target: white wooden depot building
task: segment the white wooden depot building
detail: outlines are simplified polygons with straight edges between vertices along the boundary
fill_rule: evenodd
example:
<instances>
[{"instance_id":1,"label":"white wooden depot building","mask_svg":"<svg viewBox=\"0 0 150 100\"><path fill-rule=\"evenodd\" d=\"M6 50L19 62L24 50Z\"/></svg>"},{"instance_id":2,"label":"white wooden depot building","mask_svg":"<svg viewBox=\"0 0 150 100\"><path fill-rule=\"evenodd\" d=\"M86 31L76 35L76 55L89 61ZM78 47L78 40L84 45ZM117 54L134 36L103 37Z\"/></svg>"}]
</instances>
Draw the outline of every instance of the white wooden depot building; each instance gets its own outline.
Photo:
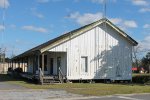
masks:
<instances>
[{"instance_id":1,"label":"white wooden depot building","mask_svg":"<svg viewBox=\"0 0 150 100\"><path fill-rule=\"evenodd\" d=\"M132 70L131 72L132 64L132 51L133 47L137 45L138 43L128 35L112 23L107 19L102 19L97 21L62 35L51 40L38 46L27 51L22 54L19 55L14 58L13 61L22 61L27 63L27 72L34 74L36 74L38 69L41 68L44 74L44 75L48 75L52 76L54 75L58 75L59 71L61 70L63 74L64 75L65 75L67 80L96 80L100 79L121 80L131 80L132 78Z\"/></svg>"}]
</instances>

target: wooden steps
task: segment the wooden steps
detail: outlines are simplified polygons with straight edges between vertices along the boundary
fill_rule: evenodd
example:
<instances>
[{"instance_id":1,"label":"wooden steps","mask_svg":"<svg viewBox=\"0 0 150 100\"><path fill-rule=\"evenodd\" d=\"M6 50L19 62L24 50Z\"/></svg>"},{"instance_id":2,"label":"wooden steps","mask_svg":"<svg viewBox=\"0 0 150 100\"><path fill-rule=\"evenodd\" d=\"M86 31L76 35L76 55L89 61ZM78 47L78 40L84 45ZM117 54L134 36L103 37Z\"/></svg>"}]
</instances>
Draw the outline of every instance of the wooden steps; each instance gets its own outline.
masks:
<instances>
[{"instance_id":1,"label":"wooden steps","mask_svg":"<svg viewBox=\"0 0 150 100\"><path fill-rule=\"evenodd\" d=\"M34 81L37 81L41 84L49 84L62 83L66 82L67 79L66 76L61 75L63 74L59 75L61 74L57 75L44 75L44 77L42 73L41 73L38 75L36 75L28 73L23 73L21 74L22 78L23 78Z\"/></svg>"},{"instance_id":2,"label":"wooden steps","mask_svg":"<svg viewBox=\"0 0 150 100\"><path fill-rule=\"evenodd\" d=\"M58 77L56 76L45 76L44 75L42 84L50 84L57 83L61 83Z\"/></svg>"}]
</instances>

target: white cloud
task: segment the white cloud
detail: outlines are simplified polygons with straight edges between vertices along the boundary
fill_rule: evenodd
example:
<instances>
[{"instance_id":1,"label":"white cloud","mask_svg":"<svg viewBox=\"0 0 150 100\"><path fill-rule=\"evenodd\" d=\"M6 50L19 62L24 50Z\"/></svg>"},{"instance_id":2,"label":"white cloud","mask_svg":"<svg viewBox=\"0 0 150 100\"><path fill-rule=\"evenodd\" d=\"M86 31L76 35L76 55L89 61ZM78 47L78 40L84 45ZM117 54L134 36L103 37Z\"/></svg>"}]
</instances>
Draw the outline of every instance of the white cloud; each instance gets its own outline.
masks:
<instances>
[{"instance_id":1,"label":"white cloud","mask_svg":"<svg viewBox=\"0 0 150 100\"><path fill-rule=\"evenodd\" d=\"M138 11L143 13L146 12L150 12L150 8L142 8Z\"/></svg>"},{"instance_id":2,"label":"white cloud","mask_svg":"<svg viewBox=\"0 0 150 100\"><path fill-rule=\"evenodd\" d=\"M37 0L38 3L48 3L50 1L48 0Z\"/></svg>"},{"instance_id":3,"label":"white cloud","mask_svg":"<svg viewBox=\"0 0 150 100\"><path fill-rule=\"evenodd\" d=\"M72 13L68 16L67 17L67 18L74 19L77 23L81 25L85 25L100 19L102 18L102 13L98 12L99 13L96 13L92 14L94 13L89 13L81 14L78 12L74 12L76 13Z\"/></svg>"},{"instance_id":4,"label":"white cloud","mask_svg":"<svg viewBox=\"0 0 150 100\"><path fill-rule=\"evenodd\" d=\"M150 3L150 1L148 0L131 0L133 5L140 6L142 7L139 9L140 14L141 13L150 12L150 7L149 9Z\"/></svg>"},{"instance_id":5,"label":"white cloud","mask_svg":"<svg viewBox=\"0 0 150 100\"><path fill-rule=\"evenodd\" d=\"M4 30L6 28L2 25L0 25L0 31Z\"/></svg>"},{"instance_id":6,"label":"white cloud","mask_svg":"<svg viewBox=\"0 0 150 100\"><path fill-rule=\"evenodd\" d=\"M137 28L138 27L137 23L133 20L126 20L119 18L110 18L110 21L117 25L123 29L125 30L129 28Z\"/></svg>"},{"instance_id":7,"label":"white cloud","mask_svg":"<svg viewBox=\"0 0 150 100\"><path fill-rule=\"evenodd\" d=\"M16 28L16 25L14 24L8 25L12 28Z\"/></svg>"},{"instance_id":8,"label":"white cloud","mask_svg":"<svg viewBox=\"0 0 150 100\"><path fill-rule=\"evenodd\" d=\"M93 22L98 20L102 18L103 14L102 16L102 13L98 12L99 13L89 13L81 14L78 12L74 12L76 13L72 13L66 18L69 18L75 20L77 24L78 23L80 25L85 25ZM111 21L115 24L119 26L124 29L131 28L137 28L138 27L137 23L133 20L126 20L119 18L110 18L110 22Z\"/></svg>"},{"instance_id":9,"label":"white cloud","mask_svg":"<svg viewBox=\"0 0 150 100\"><path fill-rule=\"evenodd\" d=\"M149 28L150 30L150 24L146 24L142 27L145 28Z\"/></svg>"},{"instance_id":10,"label":"white cloud","mask_svg":"<svg viewBox=\"0 0 150 100\"><path fill-rule=\"evenodd\" d=\"M132 0L132 2L134 5L141 6L148 6L149 4L148 0Z\"/></svg>"},{"instance_id":11,"label":"white cloud","mask_svg":"<svg viewBox=\"0 0 150 100\"><path fill-rule=\"evenodd\" d=\"M40 27L38 27L30 25L28 26L23 26L22 29L24 30L35 31L36 32L47 33L49 31L47 29Z\"/></svg>"},{"instance_id":12,"label":"white cloud","mask_svg":"<svg viewBox=\"0 0 150 100\"><path fill-rule=\"evenodd\" d=\"M64 0L49 0L53 2L59 2Z\"/></svg>"},{"instance_id":13,"label":"white cloud","mask_svg":"<svg viewBox=\"0 0 150 100\"><path fill-rule=\"evenodd\" d=\"M87 0L88 1L93 2L91 3L103 4L104 2L104 0ZM106 4L108 2L114 3L118 0L107 0L109 1L106 0ZM74 2L85 1L87 1L85 0L74 0Z\"/></svg>"},{"instance_id":14,"label":"white cloud","mask_svg":"<svg viewBox=\"0 0 150 100\"><path fill-rule=\"evenodd\" d=\"M150 48L150 35L147 36L141 41L139 43L140 50L138 51L146 51L150 50L149 46Z\"/></svg>"},{"instance_id":15,"label":"white cloud","mask_svg":"<svg viewBox=\"0 0 150 100\"><path fill-rule=\"evenodd\" d=\"M3 8L8 8L10 5L9 1L7 0L0 0L0 7Z\"/></svg>"},{"instance_id":16,"label":"white cloud","mask_svg":"<svg viewBox=\"0 0 150 100\"><path fill-rule=\"evenodd\" d=\"M58 2L63 0L37 0L38 3L43 3L54 2Z\"/></svg>"},{"instance_id":17,"label":"white cloud","mask_svg":"<svg viewBox=\"0 0 150 100\"><path fill-rule=\"evenodd\" d=\"M34 12L33 15L35 15L37 17L42 19L43 17L44 19L44 15L38 12Z\"/></svg>"},{"instance_id":18,"label":"white cloud","mask_svg":"<svg viewBox=\"0 0 150 100\"><path fill-rule=\"evenodd\" d=\"M137 27L137 23L135 21L131 20L126 20L125 22L124 20L124 25L128 28L136 28Z\"/></svg>"},{"instance_id":19,"label":"white cloud","mask_svg":"<svg viewBox=\"0 0 150 100\"><path fill-rule=\"evenodd\" d=\"M102 4L104 3L104 0L89 0L93 3L97 3ZM106 3L109 2L116 2L116 0L108 0L110 1L106 1Z\"/></svg>"},{"instance_id":20,"label":"white cloud","mask_svg":"<svg viewBox=\"0 0 150 100\"><path fill-rule=\"evenodd\" d=\"M93 3L99 4L103 4L105 0L87 0L88 1L92 2ZM106 4L108 2L114 3L118 0L106 0ZM84 0L73 0L76 2L82 1ZM86 0L85 0L85 1L86 1Z\"/></svg>"},{"instance_id":21,"label":"white cloud","mask_svg":"<svg viewBox=\"0 0 150 100\"><path fill-rule=\"evenodd\" d=\"M103 3L105 1L103 0L90 0L94 3Z\"/></svg>"},{"instance_id":22,"label":"white cloud","mask_svg":"<svg viewBox=\"0 0 150 100\"><path fill-rule=\"evenodd\" d=\"M122 19L120 18L110 18L110 21L117 25L118 23L119 25L122 21Z\"/></svg>"},{"instance_id":23,"label":"white cloud","mask_svg":"<svg viewBox=\"0 0 150 100\"><path fill-rule=\"evenodd\" d=\"M38 8L31 8L31 11L33 15L41 19L44 18L44 15L38 12L37 9Z\"/></svg>"}]
</instances>

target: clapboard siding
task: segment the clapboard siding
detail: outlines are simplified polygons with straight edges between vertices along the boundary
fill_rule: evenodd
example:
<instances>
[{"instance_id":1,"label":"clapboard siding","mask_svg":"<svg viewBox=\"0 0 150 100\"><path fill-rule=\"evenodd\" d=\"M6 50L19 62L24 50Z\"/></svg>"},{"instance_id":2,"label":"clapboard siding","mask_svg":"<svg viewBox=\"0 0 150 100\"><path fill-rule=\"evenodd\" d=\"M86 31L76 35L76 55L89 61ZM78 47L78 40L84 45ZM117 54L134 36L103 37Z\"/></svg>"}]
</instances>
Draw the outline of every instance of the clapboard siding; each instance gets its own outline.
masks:
<instances>
[{"instance_id":1,"label":"clapboard siding","mask_svg":"<svg viewBox=\"0 0 150 100\"><path fill-rule=\"evenodd\" d=\"M131 79L131 64L132 60L131 57L132 49L132 45L129 43L130 42L120 35L115 30L108 26L106 31L103 25L103 24L100 25L76 37L69 40L50 49L49 50L49 51L54 52L66 52L67 54L67 58L66 56L67 62L67 78L71 80L78 79L110 79L114 80L119 79L123 80L127 79ZM88 58L88 71L87 73L83 73L81 69L81 57L83 56L87 56Z\"/></svg>"}]
</instances>

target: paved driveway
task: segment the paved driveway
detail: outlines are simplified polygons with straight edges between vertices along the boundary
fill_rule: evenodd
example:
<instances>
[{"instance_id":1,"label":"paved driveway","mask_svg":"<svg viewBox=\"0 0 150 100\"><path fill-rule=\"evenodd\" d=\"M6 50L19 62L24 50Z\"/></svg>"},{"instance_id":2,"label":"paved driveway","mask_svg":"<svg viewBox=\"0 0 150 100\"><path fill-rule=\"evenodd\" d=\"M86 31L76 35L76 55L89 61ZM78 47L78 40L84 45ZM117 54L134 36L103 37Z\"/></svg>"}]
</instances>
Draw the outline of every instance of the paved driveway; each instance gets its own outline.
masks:
<instances>
[{"instance_id":1,"label":"paved driveway","mask_svg":"<svg viewBox=\"0 0 150 100\"><path fill-rule=\"evenodd\" d=\"M92 98L91 96L89 99L87 97L86 100L150 100L150 94L130 94L128 95L117 95L109 96L95 97ZM82 100L84 99L79 99Z\"/></svg>"}]
</instances>

